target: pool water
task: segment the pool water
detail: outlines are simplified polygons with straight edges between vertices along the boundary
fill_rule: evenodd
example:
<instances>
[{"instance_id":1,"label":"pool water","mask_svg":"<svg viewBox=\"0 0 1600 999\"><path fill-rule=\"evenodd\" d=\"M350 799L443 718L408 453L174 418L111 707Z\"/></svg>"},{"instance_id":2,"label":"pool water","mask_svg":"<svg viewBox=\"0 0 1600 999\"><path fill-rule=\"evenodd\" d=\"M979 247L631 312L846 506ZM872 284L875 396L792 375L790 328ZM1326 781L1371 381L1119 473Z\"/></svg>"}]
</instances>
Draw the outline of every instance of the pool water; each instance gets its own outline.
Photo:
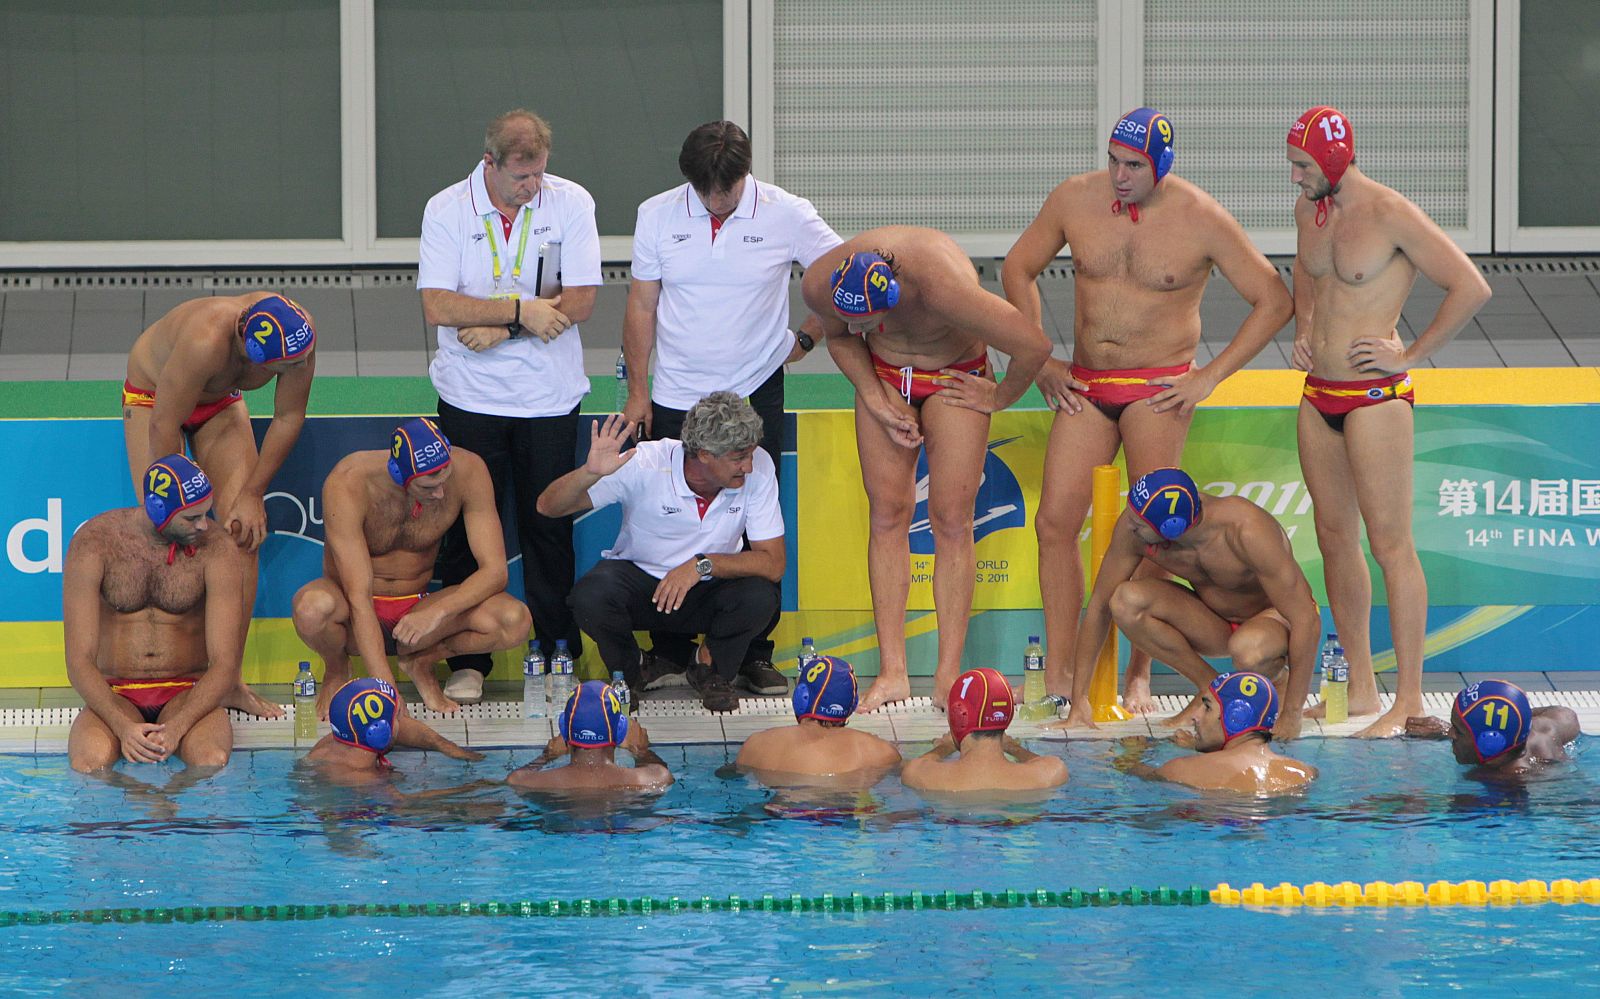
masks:
<instances>
[{"instance_id":1,"label":"pool water","mask_svg":"<svg viewBox=\"0 0 1600 999\"><path fill-rule=\"evenodd\" d=\"M496 751L477 764L399 752L397 783L381 790L331 789L309 778L290 751L241 752L221 775L184 787L181 766L135 768L108 782L71 773L63 756L0 756L0 911L145 906L473 901L862 893L1277 883L1585 878L1600 876L1593 759L1582 756L1517 789L1468 780L1443 743L1304 740L1291 750L1323 771L1306 795L1267 801L1211 796L1127 777L1112 766L1116 742L1035 743L1066 758L1073 781L1047 797L977 807L921 798L889 777L868 794L777 796L743 777L718 776L729 756L721 746L664 747L660 752L680 779L665 795L603 807L523 798L497 783L534 751ZM1388 996L1428 986L1535 996L1591 979L1600 907L1546 905L1478 908L1250 911L1211 906L818 915L720 913L606 918L340 918L310 922L0 927L0 993L156 995L195 985L242 994L412 995L698 993L711 989L780 994L1090 988L1095 995L1207 994L1276 995L1309 987ZM398 795L463 785L458 794L416 801ZM1158 746L1147 758L1156 763L1178 751Z\"/></svg>"}]
</instances>

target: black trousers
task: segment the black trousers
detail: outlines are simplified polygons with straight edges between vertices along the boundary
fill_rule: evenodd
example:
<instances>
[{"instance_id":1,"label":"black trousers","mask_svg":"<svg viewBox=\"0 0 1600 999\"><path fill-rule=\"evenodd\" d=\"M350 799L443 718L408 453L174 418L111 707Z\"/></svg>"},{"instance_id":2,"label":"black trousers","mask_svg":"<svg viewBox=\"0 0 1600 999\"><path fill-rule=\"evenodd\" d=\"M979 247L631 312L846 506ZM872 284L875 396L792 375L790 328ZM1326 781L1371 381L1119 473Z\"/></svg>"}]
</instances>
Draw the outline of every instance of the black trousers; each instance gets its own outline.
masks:
<instances>
[{"instance_id":1,"label":"black trousers","mask_svg":"<svg viewBox=\"0 0 1600 999\"><path fill-rule=\"evenodd\" d=\"M574 585L570 599L578 624L593 638L608 672L626 671L632 675L641 651L634 636L635 629L660 628L680 633L704 634L716 671L729 682L736 676L753 638L760 633L778 607L778 586L765 578L747 577L701 581L689 589L679 610L665 614L656 609L651 598L660 581L630 561L603 558Z\"/></svg>"},{"instance_id":2,"label":"black trousers","mask_svg":"<svg viewBox=\"0 0 1600 999\"><path fill-rule=\"evenodd\" d=\"M479 414L457 408L441 399L438 408L440 428L454 445L470 450L484 460L493 482L502 523L510 516L515 516L516 550L520 551L526 601L533 619L534 633L549 653L557 639L567 639L574 660L582 654L581 635L568 603L575 572L572 517L550 518L537 514L536 499L548 485L574 468L579 408L561 416L524 418ZM459 519L442 540L436 573L444 585L458 584L478 569L466 538L464 522ZM488 653L451 657L451 670L472 668L487 675L493 666Z\"/></svg>"},{"instance_id":3,"label":"black trousers","mask_svg":"<svg viewBox=\"0 0 1600 999\"><path fill-rule=\"evenodd\" d=\"M781 477L782 457L782 438L785 408L784 385L784 368L781 364L774 374L752 392L750 402L763 425L763 436L760 445L772 459L777 474ZM683 666L692 663L694 635L652 629L650 633L654 653ZM687 411L666 408L652 402L652 437L681 439L681 430ZM769 623L750 644L745 662L760 660L771 661L775 647L769 636L781 620L781 597L779 609L775 611Z\"/></svg>"}]
</instances>

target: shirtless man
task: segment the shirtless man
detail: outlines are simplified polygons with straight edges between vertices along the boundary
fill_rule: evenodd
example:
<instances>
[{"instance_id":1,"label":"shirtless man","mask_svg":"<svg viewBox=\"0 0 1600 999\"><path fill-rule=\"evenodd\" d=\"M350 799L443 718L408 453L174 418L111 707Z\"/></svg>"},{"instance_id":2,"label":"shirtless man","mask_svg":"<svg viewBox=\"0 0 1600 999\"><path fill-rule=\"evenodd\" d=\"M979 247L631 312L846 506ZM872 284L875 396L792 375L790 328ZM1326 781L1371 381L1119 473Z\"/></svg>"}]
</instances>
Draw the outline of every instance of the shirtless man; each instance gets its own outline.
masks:
<instances>
[{"instance_id":1,"label":"shirtless man","mask_svg":"<svg viewBox=\"0 0 1600 999\"><path fill-rule=\"evenodd\" d=\"M472 452L451 446L431 420L415 417L396 428L389 451L358 451L343 458L329 474L323 488L326 545L323 577L306 584L293 598L293 619L298 635L324 659L325 671L318 712L326 719L328 699L349 677L349 655L361 656L370 674L393 685L384 639L392 639L401 669L411 678L427 708L452 713L460 706L444 695L432 668L445 656L520 647L527 639L531 618L525 605L506 593L507 571L504 544L491 481L482 460ZM460 516L478 568L460 584L427 593L441 538Z\"/></svg>"},{"instance_id":2,"label":"shirtless man","mask_svg":"<svg viewBox=\"0 0 1600 999\"><path fill-rule=\"evenodd\" d=\"M552 738L545 751L533 761L509 774L506 782L516 789L531 791L660 791L675 781L665 763L650 748L643 724L625 715L620 702L608 684L601 681L585 681L569 698L558 721L560 735ZM615 762L615 751L618 746L633 754L634 766L624 767ZM570 752L569 765L549 770L542 769L551 761Z\"/></svg>"},{"instance_id":3,"label":"shirtless man","mask_svg":"<svg viewBox=\"0 0 1600 999\"><path fill-rule=\"evenodd\" d=\"M1119 119L1110 136L1108 169L1071 177L1057 187L1007 256L1001 274L1007 298L1035 325L1041 324L1041 305L1035 279L1069 243L1075 279L1073 362L1050 359L1037 381L1047 403L1055 410L1036 525L1040 563L1053 569L1039 574L1047 637L1047 687L1051 693L1068 694L1073 685L1073 651L1085 589L1079 540L1091 501L1092 468L1113 462L1120 444L1125 453L1130 480L1156 468L1178 465L1195 406L1261 350L1292 316L1292 300L1273 267L1251 244L1239 223L1206 192L1172 174L1174 132L1169 118L1143 107ZM1214 266L1252 308L1231 341L1209 364L1194 366L1201 330L1200 304ZM1123 705L1139 714L1154 709L1149 693L1149 658L1137 652L1129 664Z\"/></svg>"},{"instance_id":4,"label":"shirtless man","mask_svg":"<svg viewBox=\"0 0 1600 999\"><path fill-rule=\"evenodd\" d=\"M137 763L159 762L175 752L191 767L222 767L230 757L234 737L223 705L239 687L245 621L242 610L248 557L210 528L213 488L205 473L183 456L173 453L152 464L140 479L143 506L111 510L89 520L73 536L66 560L63 583L63 618L67 674L84 703L69 733L69 762L79 772L106 770L120 758Z\"/></svg>"},{"instance_id":5,"label":"shirtless man","mask_svg":"<svg viewBox=\"0 0 1600 999\"><path fill-rule=\"evenodd\" d=\"M1316 778L1318 771L1312 766L1274 752L1269 745L1278 713L1278 697L1273 683L1264 675L1248 672L1218 674L1202 694L1202 708L1194 723L1196 755L1180 757L1154 768L1135 759L1126 759L1115 764L1120 770L1148 779L1168 781L1203 790L1227 790L1265 796L1299 790Z\"/></svg>"},{"instance_id":6,"label":"shirtless man","mask_svg":"<svg viewBox=\"0 0 1600 999\"><path fill-rule=\"evenodd\" d=\"M157 455L183 451L187 440L199 462L210 471L217 493L217 521L244 549L254 552L266 537L267 523L263 497L271 480L292 449L303 426L315 365L315 335L310 314L289 299L257 290L238 296L201 298L179 304L143 332L130 352L123 392L123 415L126 446L136 494L145 470ZM277 377L273 420L258 454L241 390L257 389ZM247 591L253 604L254 580Z\"/></svg>"},{"instance_id":7,"label":"shirtless man","mask_svg":"<svg viewBox=\"0 0 1600 999\"><path fill-rule=\"evenodd\" d=\"M1314 503L1317 538L1323 558L1328 602L1350 663L1349 713L1371 715L1381 710L1372 664L1370 636L1371 583L1361 544L1362 524L1386 585L1398 683L1394 706L1358 735L1383 738L1403 733L1407 718L1423 713L1421 679L1428 591L1413 540L1413 391L1408 371L1447 343L1491 296L1487 282L1461 250L1412 201L1367 177L1354 164L1353 127L1341 112L1326 106L1310 109L1296 121L1287 138L1292 180L1303 191L1294 208L1298 239L1294 270L1296 321L1294 364L1308 373L1298 416L1298 440L1302 473ZM1418 271L1446 291L1432 321L1407 348L1395 327Z\"/></svg>"},{"instance_id":8,"label":"shirtless man","mask_svg":"<svg viewBox=\"0 0 1600 999\"><path fill-rule=\"evenodd\" d=\"M1274 734L1284 741L1298 736L1316 654L1320 615L1310 588L1293 555L1289 539L1279 523L1258 505L1239 497L1204 497L1191 477L1177 468L1162 468L1138 478L1130 489L1128 507L1118 520L1077 635L1074 657L1072 704L1065 726L1094 726L1088 692L1096 659L1113 619L1136 647L1172 666L1203 691L1216 675L1204 656L1229 656L1236 670L1264 673L1283 686L1283 667L1288 664L1285 703ZM1135 578L1144 559L1189 584L1162 578ZM1172 721L1182 725L1201 707L1196 704Z\"/></svg>"},{"instance_id":9,"label":"shirtless man","mask_svg":"<svg viewBox=\"0 0 1600 999\"><path fill-rule=\"evenodd\" d=\"M755 772L767 784L784 784L794 777L860 777L868 787L902 760L897 746L873 734L846 728L847 721L858 705L857 686L852 666L845 660L823 655L812 660L798 678L792 698L796 724L758 732L746 739L735 761L739 768Z\"/></svg>"},{"instance_id":10,"label":"shirtless man","mask_svg":"<svg viewBox=\"0 0 1600 999\"><path fill-rule=\"evenodd\" d=\"M428 725L401 712L399 697L392 685L377 678L362 678L345 683L331 695L328 717L331 732L320 739L305 756L303 761L316 767L318 773L338 785L361 785L384 779L394 768L386 756L396 745L437 752L456 760L479 761L484 754L465 749L442 736ZM449 788L453 794L462 788Z\"/></svg>"},{"instance_id":11,"label":"shirtless man","mask_svg":"<svg viewBox=\"0 0 1600 999\"><path fill-rule=\"evenodd\" d=\"M1055 757L1034 755L1004 733L1015 714L1015 697L1007 680L996 669L980 668L961 673L952 688L946 711L951 734L942 737L927 754L907 762L902 771L902 782L913 789L948 792L978 792L1040 790L1057 787L1067 782L1069 774L1063 761ZM944 762L951 754L960 754L954 761Z\"/></svg>"},{"instance_id":12,"label":"shirtless man","mask_svg":"<svg viewBox=\"0 0 1600 999\"><path fill-rule=\"evenodd\" d=\"M928 516L937 551L932 586L939 631L933 701L942 708L961 663L974 587L973 507L982 476L991 413L1005 409L1025 392L1051 349L1043 331L998 297L982 289L970 259L949 236L925 228L889 227L868 231L818 257L801 283L806 303L822 322L831 355L855 388L856 435L870 514L868 574L880 655L880 673L861 701L862 712L910 696L905 647L905 615L910 577L909 529L917 502L915 473L920 449L926 444L929 472ZM990 346L1011 357L1006 377L997 383L991 376L987 353Z\"/></svg>"},{"instance_id":13,"label":"shirtless man","mask_svg":"<svg viewBox=\"0 0 1600 999\"><path fill-rule=\"evenodd\" d=\"M1581 733L1577 716L1571 708L1553 705L1533 710L1524 691L1513 683L1500 680L1483 680L1468 686L1456 696L1450 722L1431 717L1414 717L1407 720L1406 735L1422 738L1449 738L1456 762L1481 769L1488 776L1521 778L1547 763L1570 760L1568 748Z\"/></svg>"}]
</instances>

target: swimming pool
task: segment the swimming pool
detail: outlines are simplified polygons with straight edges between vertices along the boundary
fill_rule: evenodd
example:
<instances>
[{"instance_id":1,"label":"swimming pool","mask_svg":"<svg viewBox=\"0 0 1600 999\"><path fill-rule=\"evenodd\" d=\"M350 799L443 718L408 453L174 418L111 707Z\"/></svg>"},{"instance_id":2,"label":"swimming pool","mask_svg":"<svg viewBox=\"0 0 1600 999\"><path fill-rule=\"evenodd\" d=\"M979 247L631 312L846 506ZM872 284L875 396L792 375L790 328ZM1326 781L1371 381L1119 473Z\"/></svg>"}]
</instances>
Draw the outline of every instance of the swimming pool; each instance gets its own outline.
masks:
<instances>
[{"instance_id":1,"label":"swimming pool","mask_svg":"<svg viewBox=\"0 0 1600 999\"><path fill-rule=\"evenodd\" d=\"M657 802L635 801L610 814L569 802L544 806L491 784L423 804L308 782L289 751L240 752L224 773L169 796L149 789L182 769L139 768L113 786L70 773L62 756L0 757L0 911L136 906L420 902L775 895L1169 886L1328 881L1590 878L1600 872L1592 761L1583 756L1520 789L1491 788L1465 778L1442 743L1298 742L1292 749L1324 774L1305 797L1263 801L1217 798L1127 778L1111 766L1118 743L1034 744L1066 758L1074 779L1047 799L974 808L924 800L888 778L872 794L782 803L746 779L716 776L728 757L721 746L662 747L680 781ZM1218 906L896 912L859 915L716 913L599 918L357 917L303 921L1 927L0 993L156 995L196 985L243 994L418 995L741 992L788 994L1090 988L1097 994L1273 994L1310 987L1342 993L1395 994L1426 983L1533 996L1574 982L1591 971L1600 907L1551 905L1436 909L1237 909ZM399 789L411 792L499 778L533 752L497 750L473 765L401 752Z\"/></svg>"}]
</instances>

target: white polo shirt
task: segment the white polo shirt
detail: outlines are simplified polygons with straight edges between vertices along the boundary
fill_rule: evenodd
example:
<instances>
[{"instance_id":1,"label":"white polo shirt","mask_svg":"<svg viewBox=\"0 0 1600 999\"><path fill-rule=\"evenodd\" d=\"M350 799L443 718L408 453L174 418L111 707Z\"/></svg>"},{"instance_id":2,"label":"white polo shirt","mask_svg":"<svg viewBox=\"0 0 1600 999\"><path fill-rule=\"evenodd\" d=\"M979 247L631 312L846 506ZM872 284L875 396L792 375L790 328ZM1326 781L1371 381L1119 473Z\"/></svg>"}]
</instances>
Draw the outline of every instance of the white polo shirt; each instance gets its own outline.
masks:
<instances>
[{"instance_id":1,"label":"white polo shirt","mask_svg":"<svg viewBox=\"0 0 1600 999\"><path fill-rule=\"evenodd\" d=\"M656 316L656 355L652 399L663 407L686 410L711 390L728 390L747 397L778 369L790 352L788 281L794 261L804 266L842 242L808 201L747 175L740 204L713 237L711 214L688 183L642 202L637 215L631 276L662 284Z\"/></svg>"},{"instance_id":2,"label":"white polo shirt","mask_svg":"<svg viewBox=\"0 0 1600 999\"><path fill-rule=\"evenodd\" d=\"M494 240L504 276L511 274L525 227L529 232L516 285L525 297L535 297L540 244L560 241L562 287L599 286L603 281L593 198L580 184L546 173L538 194L517 214L507 238L499 211L490 203L481 160L469 177L430 198L423 217L417 285L419 289L441 289L484 299L494 295L493 258L488 240ZM571 411L589 390L578 327L574 325L548 344L531 335L504 341L478 354L460 344L455 327L438 326L438 351L430 366L430 377L442 400L473 413L514 417L561 416Z\"/></svg>"},{"instance_id":3,"label":"white polo shirt","mask_svg":"<svg viewBox=\"0 0 1600 999\"><path fill-rule=\"evenodd\" d=\"M720 490L701 516L696 497L684 477L684 446L676 439L640 442L632 460L588 489L588 498L596 509L620 502L623 522L614 547L601 553L603 558L631 561L658 579L699 554L726 554L741 551L743 535L755 542L784 536L775 468L770 457L759 447L752 453L753 468L741 488Z\"/></svg>"}]
</instances>

